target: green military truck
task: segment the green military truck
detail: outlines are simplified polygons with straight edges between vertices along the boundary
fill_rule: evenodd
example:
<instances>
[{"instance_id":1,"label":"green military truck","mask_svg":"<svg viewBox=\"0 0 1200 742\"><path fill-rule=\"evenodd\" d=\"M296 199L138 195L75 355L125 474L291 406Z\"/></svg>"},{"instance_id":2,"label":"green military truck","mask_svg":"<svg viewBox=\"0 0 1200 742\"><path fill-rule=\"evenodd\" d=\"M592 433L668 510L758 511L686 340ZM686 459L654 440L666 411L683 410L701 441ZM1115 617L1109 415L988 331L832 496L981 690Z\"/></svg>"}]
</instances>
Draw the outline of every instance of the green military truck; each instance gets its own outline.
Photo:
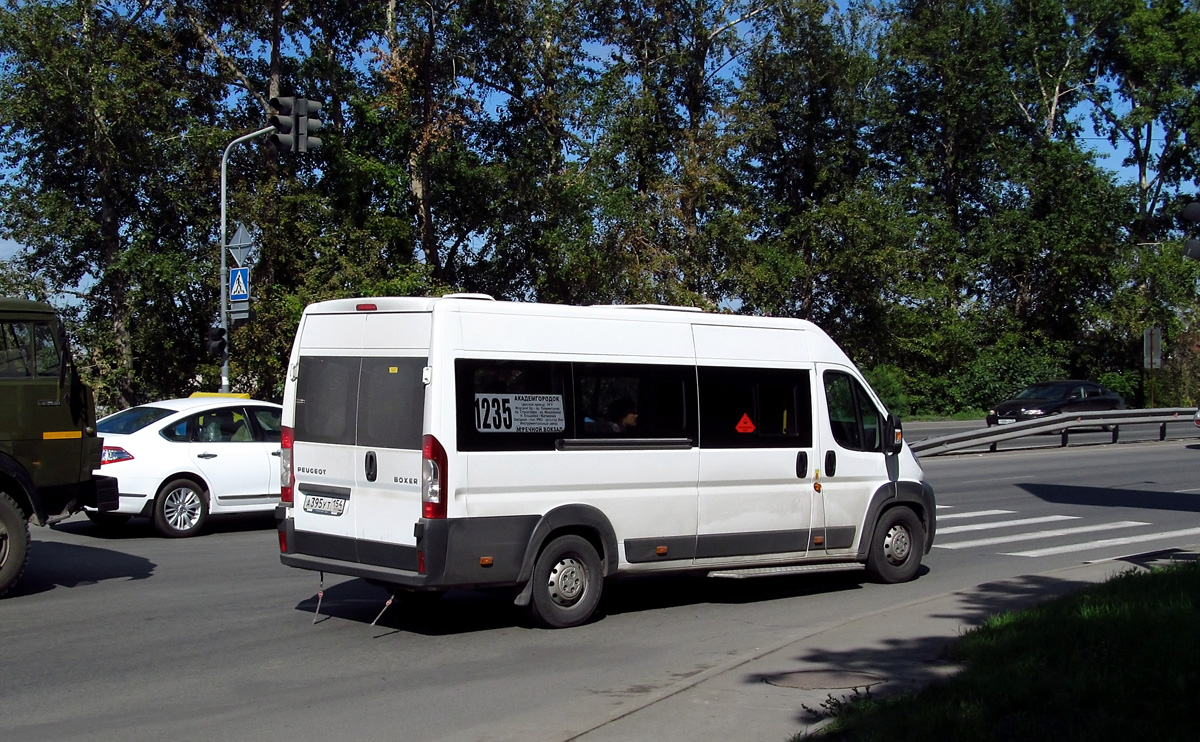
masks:
<instances>
[{"instance_id":1,"label":"green military truck","mask_svg":"<svg viewBox=\"0 0 1200 742\"><path fill-rule=\"evenodd\" d=\"M82 385L71 362L66 333L54 309L47 304L22 299L0 298L0 598L19 580L30 551L29 524L50 525L88 506L110 511L118 505L118 492L115 478L92 475L101 463L102 439L96 435L94 402L90 390Z\"/></svg>"}]
</instances>

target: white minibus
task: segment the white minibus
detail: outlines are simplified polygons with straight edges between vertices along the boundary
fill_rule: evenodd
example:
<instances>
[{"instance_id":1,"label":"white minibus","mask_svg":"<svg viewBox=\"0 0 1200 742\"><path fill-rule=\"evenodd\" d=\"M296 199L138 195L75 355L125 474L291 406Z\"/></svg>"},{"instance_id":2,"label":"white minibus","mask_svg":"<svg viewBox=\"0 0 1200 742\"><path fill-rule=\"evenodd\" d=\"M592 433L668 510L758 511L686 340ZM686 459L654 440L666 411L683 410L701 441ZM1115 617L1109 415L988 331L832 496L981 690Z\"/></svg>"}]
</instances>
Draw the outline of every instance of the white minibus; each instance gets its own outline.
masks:
<instances>
[{"instance_id":1,"label":"white minibus","mask_svg":"<svg viewBox=\"0 0 1200 742\"><path fill-rule=\"evenodd\" d=\"M733 577L858 568L880 582L911 580L934 540L935 497L895 418L888 414L848 357L826 333L808 321L722 314L662 306L565 306L495 301L485 295L453 294L438 298L370 298L327 301L311 305L303 312L287 369L282 432L282 502L278 512L281 562L295 568L360 577L395 590L435 592L456 588L506 588L543 627L574 627L592 616L608 578L670 570Z\"/></svg>"}]
</instances>

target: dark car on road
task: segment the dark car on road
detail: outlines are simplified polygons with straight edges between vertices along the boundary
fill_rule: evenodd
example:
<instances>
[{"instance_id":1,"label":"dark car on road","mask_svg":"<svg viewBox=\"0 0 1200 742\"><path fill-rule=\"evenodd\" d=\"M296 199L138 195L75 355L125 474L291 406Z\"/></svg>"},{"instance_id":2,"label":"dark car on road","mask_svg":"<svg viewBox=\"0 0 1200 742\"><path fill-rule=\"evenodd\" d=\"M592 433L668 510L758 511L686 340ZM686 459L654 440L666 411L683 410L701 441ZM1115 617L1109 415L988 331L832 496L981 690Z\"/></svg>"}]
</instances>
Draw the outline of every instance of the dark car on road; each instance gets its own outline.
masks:
<instances>
[{"instance_id":1,"label":"dark car on road","mask_svg":"<svg viewBox=\"0 0 1200 742\"><path fill-rule=\"evenodd\" d=\"M1031 384L1014 397L996 404L988 413L986 420L987 426L1008 424L1041 418L1060 413L1125 409L1123 397L1095 382L1079 380L1056 380Z\"/></svg>"}]
</instances>

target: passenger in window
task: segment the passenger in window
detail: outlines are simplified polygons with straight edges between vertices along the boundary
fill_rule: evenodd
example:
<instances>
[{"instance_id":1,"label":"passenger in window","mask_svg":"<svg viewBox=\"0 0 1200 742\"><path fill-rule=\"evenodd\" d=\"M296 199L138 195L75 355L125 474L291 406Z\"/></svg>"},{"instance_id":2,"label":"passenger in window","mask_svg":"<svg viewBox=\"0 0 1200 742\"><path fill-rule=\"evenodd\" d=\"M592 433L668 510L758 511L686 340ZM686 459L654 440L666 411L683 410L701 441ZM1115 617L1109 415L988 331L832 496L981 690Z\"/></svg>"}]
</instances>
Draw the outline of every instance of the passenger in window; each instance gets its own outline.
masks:
<instances>
[{"instance_id":1,"label":"passenger in window","mask_svg":"<svg viewBox=\"0 0 1200 742\"><path fill-rule=\"evenodd\" d=\"M638 414L636 406L633 401L623 397L610 404L608 418L611 422L613 432L629 434L633 432L638 423Z\"/></svg>"}]
</instances>

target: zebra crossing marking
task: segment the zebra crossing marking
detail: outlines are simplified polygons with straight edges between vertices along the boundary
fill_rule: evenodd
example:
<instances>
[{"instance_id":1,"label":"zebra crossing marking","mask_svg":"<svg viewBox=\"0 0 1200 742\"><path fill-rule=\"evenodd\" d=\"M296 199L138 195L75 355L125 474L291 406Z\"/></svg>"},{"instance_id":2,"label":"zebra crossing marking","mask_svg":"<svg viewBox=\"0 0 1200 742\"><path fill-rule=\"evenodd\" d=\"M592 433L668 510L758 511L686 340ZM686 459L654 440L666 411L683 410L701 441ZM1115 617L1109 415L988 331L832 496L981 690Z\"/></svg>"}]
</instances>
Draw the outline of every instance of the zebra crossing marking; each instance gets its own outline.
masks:
<instances>
[{"instance_id":1,"label":"zebra crossing marking","mask_svg":"<svg viewBox=\"0 0 1200 742\"><path fill-rule=\"evenodd\" d=\"M1200 528L1193 528L1180 530L1101 540L1021 552L1006 553L1002 555L1011 556L1034 557L1047 556L1108 547L1126 545L1161 539L1200 535Z\"/></svg>"},{"instance_id":2,"label":"zebra crossing marking","mask_svg":"<svg viewBox=\"0 0 1200 742\"><path fill-rule=\"evenodd\" d=\"M1052 515L1038 517L956 526L945 528L937 528L936 536L942 536L954 533L984 530L1052 522L1077 519L1082 516Z\"/></svg>"},{"instance_id":3,"label":"zebra crossing marking","mask_svg":"<svg viewBox=\"0 0 1200 742\"><path fill-rule=\"evenodd\" d=\"M1011 514L1015 512L1010 510L987 510L983 511L979 511L959 513L944 515L938 517L939 521L955 519L959 519L997 515Z\"/></svg>"},{"instance_id":4,"label":"zebra crossing marking","mask_svg":"<svg viewBox=\"0 0 1200 742\"><path fill-rule=\"evenodd\" d=\"M1133 521L1121 521L1101 524L1018 534L1006 536L979 539L943 544L934 544L934 548L959 549L995 545L1005 543L1073 535L1077 534L1132 527L1150 525L1149 523Z\"/></svg>"}]
</instances>

